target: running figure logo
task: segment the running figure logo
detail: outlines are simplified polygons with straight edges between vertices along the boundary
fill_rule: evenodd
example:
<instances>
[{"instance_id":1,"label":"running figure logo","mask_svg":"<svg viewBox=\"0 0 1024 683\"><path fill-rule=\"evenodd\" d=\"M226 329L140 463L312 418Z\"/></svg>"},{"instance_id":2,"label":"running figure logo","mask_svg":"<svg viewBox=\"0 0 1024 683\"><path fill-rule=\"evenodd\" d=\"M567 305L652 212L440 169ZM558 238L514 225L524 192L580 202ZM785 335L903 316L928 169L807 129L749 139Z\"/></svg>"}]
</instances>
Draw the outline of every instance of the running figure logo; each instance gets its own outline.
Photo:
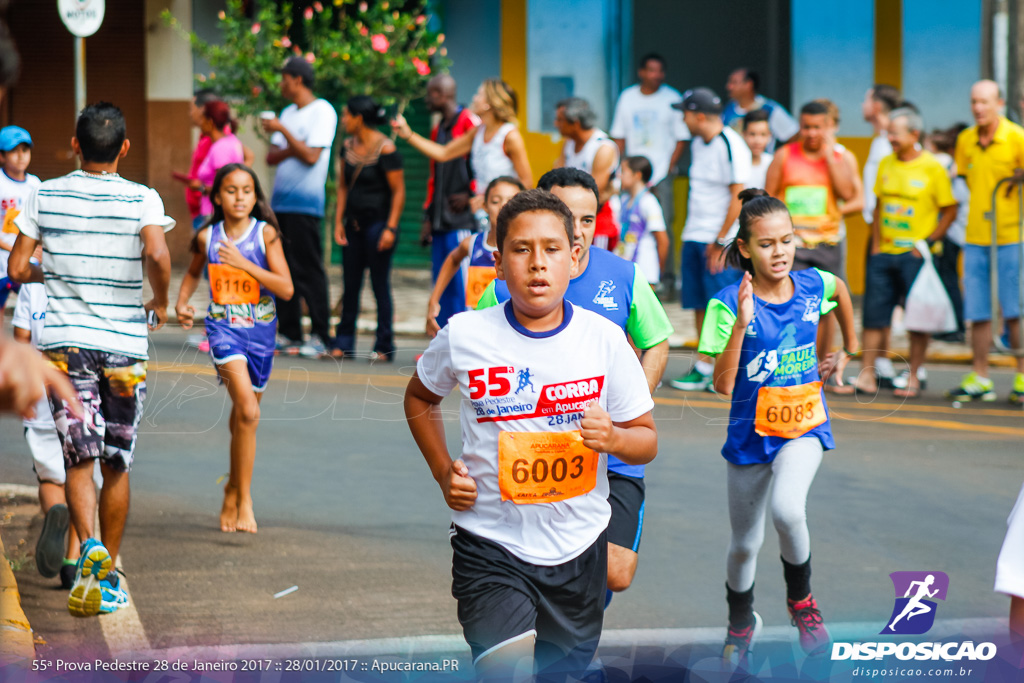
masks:
<instances>
[{"instance_id":1,"label":"running figure logo","mask_svg":"<svg viewBox=\"0 0 1024 683\"><path fill-rule=\"evenodd\" d=\"M524 368L518 372L518 380L519 384L518 387L514 393L517 394L528 386L529 386L531 393L537 393L532 382L532 378L528 368Z\"/></svg>"},{"instance_id":2,"label":"running figure logo","mask_svg":"<svg viewBox=\"0 0 1024 683\"><path fill-rule=\"evenodd\" d=\"M895 572L889 575L893 582L896 596L894 608L888 624L880 633L884 635L894 634L911 635L925 634L934 624L937 604L931 599L945 600L948 591L949 579L945 573L940 571L908 572Z\"/></svg>"}]
</instances>

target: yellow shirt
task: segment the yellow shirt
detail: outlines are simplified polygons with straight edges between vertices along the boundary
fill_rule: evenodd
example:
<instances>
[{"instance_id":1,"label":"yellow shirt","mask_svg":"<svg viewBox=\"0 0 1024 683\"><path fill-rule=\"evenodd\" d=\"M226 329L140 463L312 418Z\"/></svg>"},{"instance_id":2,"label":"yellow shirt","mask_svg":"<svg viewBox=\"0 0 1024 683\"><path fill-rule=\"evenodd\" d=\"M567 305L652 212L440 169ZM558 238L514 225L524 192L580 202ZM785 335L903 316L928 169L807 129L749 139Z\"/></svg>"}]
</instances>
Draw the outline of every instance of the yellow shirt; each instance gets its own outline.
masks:
<instances>
[{"instance_id":1,"label":"yellow shirt","mask_svg":"<svg viewBox=\"0 0 1024 683\"><path fill-rule=\"evenodd\" d=\"M945 168L929 152L922 152L917 158L908 162L900 161L894 153L884 158L879 164L874 191L878 199L882 253L896 254L905 253L913 249L915 242L931 235L937 226L940 209L957 204L953 196L951 182Z\"/></svg>"},{"instance_id":2,"label":"yellow shirt","mask_svg":"<svg viewBox=\"0 0 1024 683\"><path fill-rule=\"evenodd\" d=\"M992 193L998 181L1012 175L1015 169L1024 167L1024 129L1005 118L1000 118L992 143L985 149L978 144L977 125L964 130L958 137L955 156L958 173L965 178L971 193L970 207L966 229L966 243L984 245L991 245L992 227L990 213L992 209ZM997 201L996 211L998 222L997 244L1010 244L1020 241L1018 189L1014 189L1007 198L1001 188Z\"/></svg>"}]
</instances>

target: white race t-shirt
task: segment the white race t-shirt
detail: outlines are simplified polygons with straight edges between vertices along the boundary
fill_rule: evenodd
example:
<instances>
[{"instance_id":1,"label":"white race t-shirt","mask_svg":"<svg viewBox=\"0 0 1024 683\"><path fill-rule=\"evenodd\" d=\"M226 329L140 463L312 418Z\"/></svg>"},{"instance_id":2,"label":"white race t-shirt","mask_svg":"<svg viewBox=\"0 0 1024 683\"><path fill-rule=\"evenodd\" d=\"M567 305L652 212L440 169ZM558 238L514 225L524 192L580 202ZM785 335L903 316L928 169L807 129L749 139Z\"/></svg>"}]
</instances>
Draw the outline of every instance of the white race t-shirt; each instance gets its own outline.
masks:
<instances>
[{"instance_id":1,"label":"white race t-shirt","mask_svg":"<svg viewBox=\"0 0 1024 683\"><path fill-rule=\"evenodd\" d=\"M732 198L730 185L737 184L747 187L751 173L752 157L748 147L740 135L728 127L724 127L708 144L699 135L691 141L691 164L689 174L690 181L687 218L683 233L683 240L709 244L715 242L727 215ZM738 227L738 220L730 229L726 239L734 237Z\"/></svg>"},{"instance_id":2,"label":"white race t-shirt","mask_svg":"<svg viewBox=\"0 0 1024 683\"><path fill-rule=\"evenodd\" d=\"M638 84L625 89L621 94L616 105L610 133L612 138L625 140L626 156L644 156L651 162L653 169L651 185L655 185L667 176L673 151L680 140L689 140L691 135L683 120L683 113L670 105L682 102L682 95L671 86L662 85L657 92L647 95L643 94Z\"/></svg>"},{"instance_id":3,"label":"white race t-shirt","mask_svg":"<svg viewBox=\"0 0 1024 683\"><path fill-rule=\"evenodd\" d=\"M585 494L557 502L525 504L502 501L498 483L498 444L500 432L564 432L578 430L583 409L595 398L616 423L636 419L654 408L643 369L618 326L597 314L565 302L565 321L557 329L540 334L523 329L513 315L510 301L504 305L454 315L427 348L417 364L417 375L429 391L444 397L457 387L461 393L462 458L477 487L477 500L468 511L451 513L454 524L500 545L525 562L545 566L559 565L576 557L595 542L610 520L606 454L599 454L596 487Z\"/></svg>"},{"instance_id":4,"label":"white race t-shirt","mask_svg":"<svg viewBox=\"0 0 1024 683\"><path fill-rule=\"evenodd\" d=\"M308 147L321 149L318 159L313 165L308 165L295 157L290 157L278 164L270 207L277 213L289 213L318 216L324 216L325 198L325 184L331 160L331 150L337 129L338 117L332 105L323 99L317 99L301 108L292 103L281 112L280 121L293 137L305 143ZM271 145L282 148L287 147L287 140L281 132L275 132L270 139Z\"/></svg>"},{"instance_id":5,"label":"white race t-shirt","mask_svg":"<svg viewBox=\"0 0 1024 683\"><path fill-rule=\"evenodd\" d=\"M746 188L764 189L766 181L766 177L767 171L773 159L774 155L764 152L761 156L760 163L755 165L752 161L750 175L747 181Z\"/></svg>"},{"instance_id":6,"label":"white race t-shirt","mask_svg":"<svg viewBox=\"0 0 1024 683\"><path fill-rule=\"evenodd\" d=\"M15 222L20 231L28 237L43 242L42 267L49 299L46 324L39 343L43 350L67 346L106 351L144 360L148 358L148 329L143 302L142 228L152 224L169 231L176 223L164 213L163 202L155 190L122 178L116 174L96 175L74 170L71 174L43 182L29 197Z\"/></svg>"},{"instance_id":7,"label":"white race t-shirt","mask_svg":"<svg viewBox=\"0 0 1024 683\"><path fill-rule=\"evenodd\" d=\"M873 219L873 214L876 204L877 198L873 190L876 181L880 160L894 152L886 134L884 133L873 138L870 146L869 153L863 168L863 184L865 191L865 200L862 215L870 230Z\"/></svg>"},{"instance_id":8,"label":"white race t-shirt","mask_svg":"<svg viewBox=\"0 0 1024 683\"><path fill-rule=\"evenodd\" d=\"M41 181L37 176L27 173L25 181L16 181L11 178L0 168L0 240L9 247L13 247L18 231L13 222L20 212L25 201L33 189L39 186ZM0 249L0 278L6 277L10 252L5 249Z\"/></svg>"},{"instance_id":9,"label":"white race t-shirt","mask_svg":"<svg viewBox=\"0 0 1024 683\"><path fill-rule=\"evenodd\" d=\"M12 322L14 327L30 331L32 347L38 348L39 343L44 325L48 298L46 294L45 285L41 283L24 283L19 291ZM45 427L54 428L54 423L48 401L44 391L44 395L36 405L36 417L32 419L25 419L23 422L25 427Z\"/></svg>"}]
</instances>

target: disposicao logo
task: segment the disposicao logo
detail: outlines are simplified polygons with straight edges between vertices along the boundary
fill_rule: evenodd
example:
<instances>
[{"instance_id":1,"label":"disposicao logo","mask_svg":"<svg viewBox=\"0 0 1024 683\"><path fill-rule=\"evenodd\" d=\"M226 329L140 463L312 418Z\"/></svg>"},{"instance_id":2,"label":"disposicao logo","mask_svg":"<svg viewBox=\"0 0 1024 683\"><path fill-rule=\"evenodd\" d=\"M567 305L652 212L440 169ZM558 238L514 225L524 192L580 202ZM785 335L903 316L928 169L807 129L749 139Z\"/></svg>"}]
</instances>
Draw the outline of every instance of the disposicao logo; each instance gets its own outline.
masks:
<instances>
[{"instance_id":1,"label":"disposicao logo","mask_svg":"<svg viewBox=\"0 0 1024 683\"><path fill-rule=\"evenodd\" d=\"M927 633L934 625L937 608L936 600L946 600L949 583L949 575L939 571L902 571L890 573L895 593L893 611L880 635L921 635ZM986 661L994 658L998 650L993 643L987 642L976 644L972 641L954 642L833 642L831 660L880 660L887 656L894 656L900 660Z\"/></svg>"},{"instance_id":2,"label":"disposicao logo","mask_svg":"<svg viewBox=\"0 0 1024 683\"><path fill-rule=\"evenodd\" d=\"M895 588L895 603L892 614L886 626L879 634L921 635L931 629L936 616L937 603L933 600L945 600L949 585L948 575L939 571L902 571L889 574Z\"/></svg>"}]
</instances>

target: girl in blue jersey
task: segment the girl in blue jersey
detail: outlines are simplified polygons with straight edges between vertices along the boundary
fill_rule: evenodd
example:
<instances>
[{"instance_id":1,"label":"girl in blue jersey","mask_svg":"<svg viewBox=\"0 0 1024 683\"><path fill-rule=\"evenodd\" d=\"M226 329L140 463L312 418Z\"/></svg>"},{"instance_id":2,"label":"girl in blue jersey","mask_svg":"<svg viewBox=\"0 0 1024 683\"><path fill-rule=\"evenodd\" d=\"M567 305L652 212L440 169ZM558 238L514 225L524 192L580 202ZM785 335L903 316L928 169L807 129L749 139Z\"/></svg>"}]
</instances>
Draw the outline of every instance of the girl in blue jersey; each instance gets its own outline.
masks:
<instances>
[{"instance_id":1,"label":"girl in blue jersey","mask_svg":"<svg viewBox=\"0 0 1024 683\"><path fill-rule=\"evenodd\" d=\"M729 506L732 537L727 560L727 596L730 623L722 657L735 666L745 658L762 627L761 617L753 610L753 589L757 554L763 541L766 511L769 504L779 537L789 609L794 625L798 628L801 646L809 654L820 654L828 649L829 635L810 589L810 542L806 518L806 497L825 450L835 448L822 383L832 375L839 379L849 356L857 351L851 299L843 281L816 269L792 272L795 249L793 225L785 204L761 190L747 189L740 194L742 204L737 235L726 256L730 264L746 271L742 280L720 291L709 303L700 341L700 352L716 357L713 386L719 393L733 396L727 439L721 452L727 461ZM816 353L817 329L822 317L834 310L844 337L845 348L820 360Z\"/></svg>"},{"instance_id":2,"label":"girl in blue jersey","mask_svg":"<svg viewBox=\"0 0 1024 683\"><path fill-rule=\"evenodd\" d=\"M512 176L500 176L489 182L484 195L484 206L489 218L490 229L485 233L476 233L465 239L455 249L450 252L438 273L433 291L428 301L426 331L433 338L440 329L436 319L441 311L440 300L443 293L462 266L464 260L468 259L466 279L466 310L475 309L482 293L495 276L493 251L497 250L495 227L498 214L511 197L526 189L522 182Z\"/></svg>"},{"instance_id":3,"label":"girl in blue jersey","mask_svg":"<svg viewBox=\"0 0 1024 683\"><path fill-rule=\"evenodd\" d=\"M231 434L229 479L225 487L220 522L222 531L257 532L251 495L251 485L260 412L259 404L272 368L277 324L275 298L291 299L294 289L282 246L275 216L270 209L254 172L246 166L237 163L223 166L216 175L211 190L214 211L209 223L198 232L193 242L193 260L183 281L176 306L176 314L184 329L191 328L196 310L187 303L197 288L205 266L209 275L211 300L205 321L211 356L221 381L226 386L233 404L229 425Z\"/></svg>"}]
</instances>

